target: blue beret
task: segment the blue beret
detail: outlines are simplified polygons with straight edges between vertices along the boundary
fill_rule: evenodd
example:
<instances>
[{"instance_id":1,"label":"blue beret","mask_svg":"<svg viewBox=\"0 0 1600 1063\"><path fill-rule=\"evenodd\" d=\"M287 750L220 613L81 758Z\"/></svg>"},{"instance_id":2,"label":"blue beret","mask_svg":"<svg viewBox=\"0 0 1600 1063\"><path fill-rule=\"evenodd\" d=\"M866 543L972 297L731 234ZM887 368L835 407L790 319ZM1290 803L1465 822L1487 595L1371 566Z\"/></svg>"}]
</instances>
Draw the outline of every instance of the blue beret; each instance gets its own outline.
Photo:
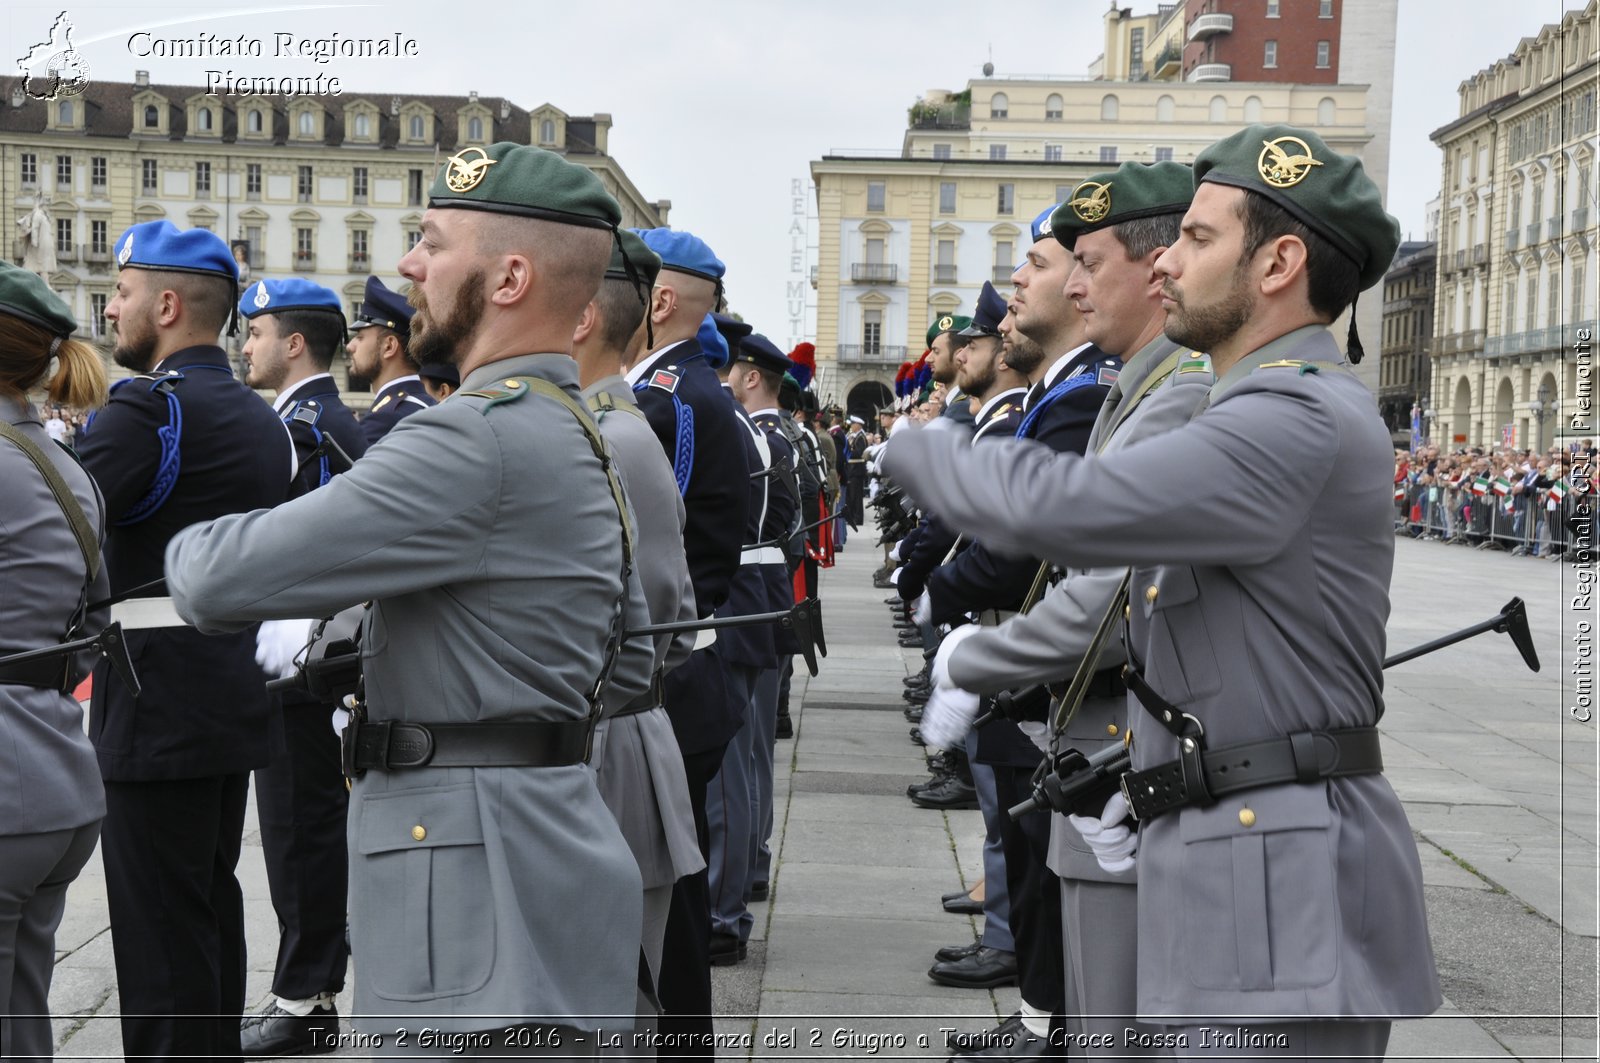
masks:
<instances>
[{"instance_id":1,"label":"blue beret","mask_svg":"<svg viewBox=\"0 0 1600 1063\"><path fill-rule=\"evenodd\" d=\"M794 363L766 337L758 333L752 333L741 340L733 357L736 362L748 363L777 374L782 374L790 370Z\"/></svg>"},{"instance_id":2,"label":"blue beret","mask_svg":"<svg viewBox=\"0 0 1600 1063\"><path fill-rule=\"evenodd\" d=\"M1038 216L1033 219L1030 228L1033 242L1037 242L1041 239L1052 236L1052 228L1051 219L1060 204L1054 204L1044 209Z\"/></svg>"},{"instance_id":3,"label":"blue beret","mask_svg":"<svg viewBox=\"0 0 1600 1063\"><path fill-rule=\"evenodd\" d=\"M217 275L237 285L239 278L238 266L228 245L221 237L205 229L180 230L168 220L157 220L134 225L123 233L116 242L116 257L118 268L136 268Z\"/></svg>"},{"instance_id":4,"label":"blue beret","mask_svg":"<svg viewBox=\"0 0 1600 1063\"><path fill-rule=\"evenodd\" d=\"M379 325L394 331L403 338L409 338L409 323L414 310L403 296L387 288L378 277L370 275L366 283L363 301L350 328L357 330L373 325Z\"/></svg>"},{"instance_id":5,"label":"blue beret","mask_svg":"<svg viewBox=\"0 0 1600 1063\"><path fill-rule=\"evenodd\" d=\"M665 228L634 230L642 238L645 244L661 258L662 268L687 273L716 283L724 277L726 270L724 263L718 259L706 243L691 233Z\"/></svg>"},{"instance_id":6,"label":"blue beret","mask_svg":"<svg viewBox=\"0 0 1600 1063\"><path fill-rule=\"evenodd\" d=\"M697 338L708 364L714 369L720 369L729 362L729 346L716 325L713 315L707 313L698 331Z\"/></svg>"},{"instance_id":7,"label":"blue beret","mask_svg":"<svg viewBox=\"0 0 1600 1063\"><path fill-rule=\"evenodd\" d=\"M962 337L999 336L999 325L1007 311L1007 304L990 282L986 280L983 284L970 325L957 334Z\"/></svg>"},{"instance_id":8,"label":"blue beret","mask_svg":"<svg viewBox=\"0 0 1600 1063\"><path fill-rule=\"evenodd\" d=\"M238 307L240 315L248 319L264 314L310 310L337 313L343 321L343 309L337 295L329 289L302 278L290 278L283 280L264 280L254 283L245 290Z\"/></svg>"}]
</instances>

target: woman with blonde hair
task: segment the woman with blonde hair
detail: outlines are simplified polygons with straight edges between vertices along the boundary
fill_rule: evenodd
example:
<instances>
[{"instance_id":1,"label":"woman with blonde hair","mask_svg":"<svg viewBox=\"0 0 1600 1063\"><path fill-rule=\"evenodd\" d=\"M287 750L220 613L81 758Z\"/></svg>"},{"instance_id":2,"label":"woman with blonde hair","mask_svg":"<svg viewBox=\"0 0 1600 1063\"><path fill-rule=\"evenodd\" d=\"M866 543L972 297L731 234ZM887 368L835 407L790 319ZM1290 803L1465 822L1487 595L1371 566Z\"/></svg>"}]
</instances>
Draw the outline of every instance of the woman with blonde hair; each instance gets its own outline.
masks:
<instances>
[{"instance_id":1,"label":"woman with blonde hair","mask_svg":"<svg viewBox=\"0 0 1600 1063\"><path fill-rule=\"evenodd\" d=\"M53 403L82 409L104 403L107 387L104 366L92 347L69 336L78 326L68 307L34 274L0 262L0 659L100 631L106 620L105 609L86 616L87 604L106 597L108 580L99 555L104 533L101 493L70 452L50 440L28 393L43 388ZM50 1058L54 1048L47 1002L54 964L54 938L63 913L67 889L93 854L106 804L94 749L84 733L82 708L70 693L94 663L92 651L76 658L0 665L0 1058Z\"/></svg>"}]
</instances>

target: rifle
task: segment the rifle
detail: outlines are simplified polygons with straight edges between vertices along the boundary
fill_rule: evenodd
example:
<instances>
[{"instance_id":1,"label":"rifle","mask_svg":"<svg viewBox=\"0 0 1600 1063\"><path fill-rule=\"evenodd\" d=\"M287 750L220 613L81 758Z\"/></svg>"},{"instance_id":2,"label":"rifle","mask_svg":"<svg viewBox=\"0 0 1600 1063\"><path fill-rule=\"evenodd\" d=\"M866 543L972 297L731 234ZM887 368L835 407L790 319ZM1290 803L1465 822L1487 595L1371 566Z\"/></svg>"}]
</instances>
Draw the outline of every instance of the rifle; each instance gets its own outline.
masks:
<instances>
[{"instance_id":1,"label":"rifle","mask_svg":"<svg viewBox=\"0 0 1600 1063\"><path fill-rule=\"evenodd\" d=\"M1030 812L1049 809L1066 814L1094 814L1120 785L1121 776L1132 768L1128 744L1122 742L1105 748L1089 757L1074 749L1064 750L1041 766L1029 798L1007 811L1012 819L1019 819ZM1387 669L1487 632L1508 634L1530 670L1538 673L1541 667L1528 625L1525 603L1519 597L1513 599L1494 617L1386 658L1382 668Z\"/></svg>"},{"instance_id":2,"label":"rifle","mask_svg":"<svg viewBox=\"0 0 1600 1063\"><path fill-rule=\"evenodd\" d=\"M94 649L109 662L114 670L135 697L141 693L141 686L132 663L120 623L112 623L96 635L40 649L0 657L0 670L61 660L63 677L66 673L67 659L83 650Z\"/></svg>"}]
</instances>

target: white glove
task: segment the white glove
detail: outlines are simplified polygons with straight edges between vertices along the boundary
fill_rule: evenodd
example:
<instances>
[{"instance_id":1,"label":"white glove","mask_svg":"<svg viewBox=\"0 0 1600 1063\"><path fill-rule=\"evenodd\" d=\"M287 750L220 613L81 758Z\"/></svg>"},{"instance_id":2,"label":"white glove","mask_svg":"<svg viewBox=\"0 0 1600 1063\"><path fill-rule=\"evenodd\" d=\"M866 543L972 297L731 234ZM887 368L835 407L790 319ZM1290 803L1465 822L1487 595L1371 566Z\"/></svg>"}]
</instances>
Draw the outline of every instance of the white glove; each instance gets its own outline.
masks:
<instances>
[{"instance_id":1,"label":"white glove","mask_svg":"<svg viewBox=\"0 0 1600 1063\"><path fill-rule=\"evenodd\" d=\"M897 585L903 569L902 567L897 567L890 573L889 580L892 584Z\"/></svg>"},{"instance_id":2,"label":"white glove","mask_svg":"<svg viewBox=\"0 0 1600 1063\"><path fill-rule=\"evenodd\" d=\"M918 625L927 625L932 623L931 610L931 600L929 595L926 591L917 598L912 611L912 618Z\"/></svg>"},{"instance_id":3,"label":"white glove","mask_svg":"<svg viewBox=\"0 0 1600 1063\"><path fill-rule=\"evenodd\" d=\"M341 738L351 719L351 715L349 711L339 706L332 711L331 722L335 734Z\"/></svg>"},{"instance_id":4,"label":"white glove","mask_svg":"<svg viewBox=\"0 0 1600 1063\"><path fill-rule=\"evenodd\" d=\"M1138 835L1123 824L1130 812L1123 793L1117 792L1110 797L1099 817L1071 815L1067 818L1093 852L1099 865L1108 872L1118 873L1130 870L1135 866L1135 852L1138 842Z\"/></svg>"},{"instance_id":5,"label":"white glove","mask_svg":"<svg viewBox=\"0 0 1600 1063\"><path fill-rule=\"evenodd\" d=\"M903 540L895 542L888 553L888 558L893 561L897 562L901 561L900 550Z\"/></svg>"},{"instance_id":6,"label":"white glove","mask_svg":"<svg viewBox=\"0 0 1600 1063\"><path fill-rule=\"evenodd\" d=\"M977 695L950 686L936 686L925 704L919 727L923 740L931 747L945 749L960 748L978 713L979 699Z\"/></svg>"},{"instance_id":7,"label":"white glove","mask_svg":"<svg viewBox=\"0 0 1600 1063\"><path fill-rule=\"evenodd\" d=\"M1043 753L1049 753L1050 735L1050 729L1046 723L1037 721L1018 721L1017 726L1028 739Z\"/></svg>"},{"instance_id":8,"label":"white glove","mask_svg":"<svg viewBox=\"0 0 1600 1063\"><path fill-rule=\"evenodd\" d=\"M283 678L293 674L296 656L306 647L315 621L303 619L264 621L258 630L255 659L266 674L271 678Z\"/></svg>"},{"instance_id":9,"label":"white glove","mask_svg":"<svg viewBox=\"0 0 1600 1063\"><path fill-rule=\"evenodd\" d=\"M951 681L948 670L948 663L956 647L967 638L977 633L980 628L976 625L967 625L953 630L944 637L939 646L930 669L930 677L936 687L954 688L955 684Z\"/></svg>"}]
</instances>

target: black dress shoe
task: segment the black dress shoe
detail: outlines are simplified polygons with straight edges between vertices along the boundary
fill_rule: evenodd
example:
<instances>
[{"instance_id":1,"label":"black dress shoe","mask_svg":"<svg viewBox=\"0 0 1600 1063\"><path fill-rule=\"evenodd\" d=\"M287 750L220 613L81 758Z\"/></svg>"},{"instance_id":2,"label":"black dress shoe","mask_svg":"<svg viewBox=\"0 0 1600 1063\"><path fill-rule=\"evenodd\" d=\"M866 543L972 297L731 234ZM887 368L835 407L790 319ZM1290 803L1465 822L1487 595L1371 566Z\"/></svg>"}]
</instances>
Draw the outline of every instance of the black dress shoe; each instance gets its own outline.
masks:
<instances>
[{"instance_id":1,"label":"black dress shoe","mask_svg":"<svg viewBox=\"0 0 1600 1063\"><path fill-rule=\"evenodd\" d=\"M1016 954L981 945L972 955L956 961L935 963L928 971L929 978L940 984L960 988L992 988L1016 984L1018 970Z\"/></svg>"},{"instance_id":2,"label":"black dress shoe","mask_svg":"<svg viewBox=\"0 0 1600 1063\"><path fill-rule=\"evenodd\" d=\"M1014 1044L1026 1031L1020 1011L1014 1013L996 1027L975 1033L957 1032L946 1036L946 1047L959 1054L976 1052L1002 1044Z\"/></svg>"},{"instance_id":3,"label":"black dress shoe","mask_svg":"<svg viewBox=\"0 0 1600 1063\"><path fill-rule=\"evenodd\" d=\"M962 1059L969 1061L992 1061L996 1063L1002 1060L1033 1060L1061 1054L1052 1050L1049 1037L1036 1035L1019 1023L1020 1029L995 1044L962 1054Z\"/></svg>"},{"instance_id":4,"label":"black dress shoe","mask_svg":"<svg viewBox=\"0 0 1600 1063\"><path fill-rule=\"evenodd\" d=\"M923 638L920 634L916 634L910 637L901 636L896 640L901 648L921 650L924 646L924 642Z\"/></svg>"},{"instance_id":5,"label":"black dress shoe","mask_svg":"<svg viewBox=\"0 0 1600 1063\"><path fill-rule=\"evenodd\" d=\"M923 717L923 710L920 708L908 708L904 713L906 720L910 723L918 725Z\"/></svg>"},{"instance_id":6,"label":"black dress shoe","mask_svg":"<svg viewBox=\"0 0 1600 1063\"><path fill-rule=\"evenodd\" d=\"M925 746L926 744L921 734L919 727L913 727L910 731L910 738L914 745Z\"/></svg>"},{"instance_id":7,"label":"black dress shoe","mask_svg":"<svg viewBox=\"0 0 1600 1063\"><path fill-rule=\"evenodd\" d=\"M788 713L780 713L776 719L776 726L774 734L776 739L793 739L794 733L792 719Z\"/></svg>"},{"instance_id":8,"label":"black dress shoe","mask_svg":"<svg viewBox=\"0 0 1600 1063\"><path fill-rule=\"evenodd\" d=\"M731 966L741 962L747 958L747 945L739 940L737 935L724 933L713 932L711 936L709 958L711 966Z\"/></svg>"},{"instance_id":9,"label":"black dress shoe","mask_svg":"<svg viewBox=\"0 0 1600 1063\"><path fill-rule=\"evenodd\" d=\"M902 678L902 682L905 687L911 687L928 686L932 683L926 672L919 672Z\"/></svg>"},{"instance_id":10,"label":"black dress shoe","mask_svg":"<svg viewBox=\"0 0 1600 1063\"><path fill-rule=\"evenodd\" d=\"M945 810L978 809L979 805L975 788L972 784L952 776L939 787L922 793L913 798L913 802L921 807Z\"/></svg>"},{"instance_id":11,"label":"black dress shoe","mask_svg":"<svg viewBox=\"0 0 1600 1063\"><path fill-rule=\"evenodd\" d=\"M934 959L938 962L951 962L963 959L976 953L982 945L978 941L963 945L952 945L943 947L936 951Z\"/></svg>"},{"instance_id":12,"label":"black dress shoe","mask_svg":"<svg viewBox=\"0 0 1600 1063\"><path fill-rule=\"evenodd\" d=\"M763 902L768 900L770 893L770 886L768 882L758 882L751 885L750 900L757 902Z\"/></svg>"},{"instance_id":13,"label":"black dress shoe","mask_svg":"<svg viewBox=\"0 0 1600 1063\"><path fill-rule=\"evenodd\" d=\"M943 910L951 914L966 915L977 915L983 913L983 902L973 898L968 894L963 893L952 898L941 902Z\"/></svg>"},{"instance_id":14,"label":"black dress shoe","mask_svg":"<svg viewBox=\"0 0 1600 1063\"><path fill-rule=\"evenodd\" d=\"M241 1057L255 1059L333 1052L339 1047L339 1024L337 1010L333 1005L315 1008L308 1016L296 1016L282 1008L275 998L265 1010L242 1019L240 1030Z\"/></svg>"},{"instance_id":15,"label":"black dress shoe","mask_svg":"<svg viewBox=\"0 0 1600 1063\"><path fill-rule=\"evenodd\" d=\"M936 774L928 780L910 784L906 788L907 797L915 797L919 794L942 785L946 776Z\"/></svg>"}]
</instances>

